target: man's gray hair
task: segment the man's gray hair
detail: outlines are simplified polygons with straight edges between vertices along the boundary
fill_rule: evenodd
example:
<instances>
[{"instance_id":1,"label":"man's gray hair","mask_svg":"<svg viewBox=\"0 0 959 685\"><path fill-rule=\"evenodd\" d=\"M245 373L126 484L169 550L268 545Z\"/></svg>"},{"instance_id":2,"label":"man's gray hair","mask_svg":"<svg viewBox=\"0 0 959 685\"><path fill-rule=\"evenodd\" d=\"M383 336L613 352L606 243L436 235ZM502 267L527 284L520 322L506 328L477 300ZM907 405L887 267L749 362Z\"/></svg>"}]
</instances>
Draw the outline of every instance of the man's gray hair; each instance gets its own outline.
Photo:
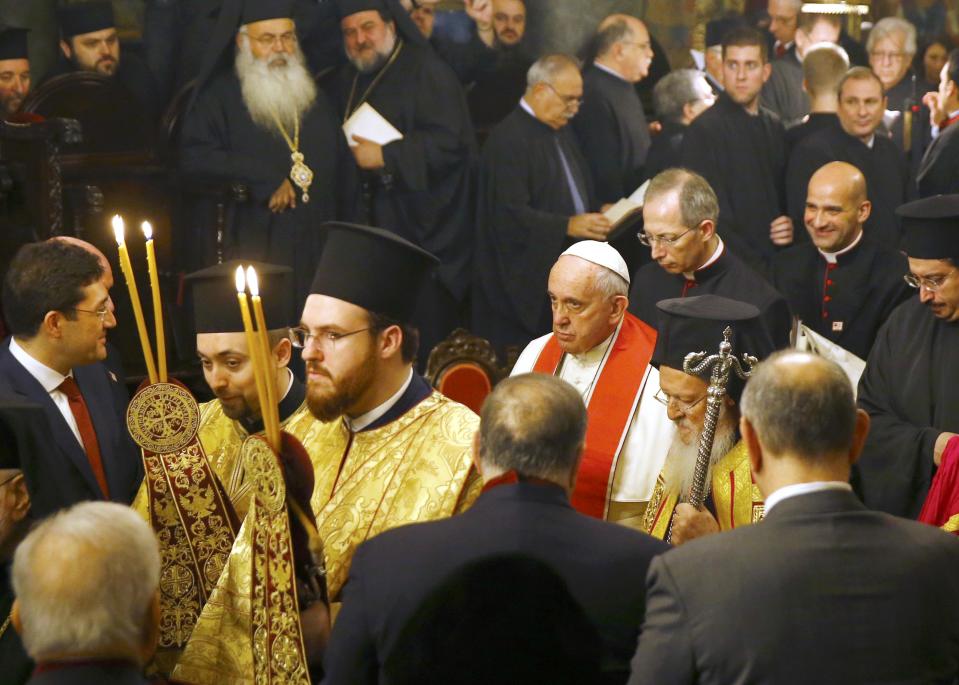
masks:
<instances>
[{"instance_id":1,"label":"man's gray hair","mask_svg":"<svg viewBox=\"0 0 959 685\"><path fill-rule=\"evenodd\" d=\"M678 192L678 196L682 221L685 228L696 228L705 220L718 222L719 208L717 196L705 178L688 169L676 167L664 170L651 180L645 196L645 204L649 203L673 192Z\"/></svg>"},{"instance_id":2,"label":"man's gray hair","mask_svg":"<svg viewBox=\"0 0 959 685\"><path fill-rule=\"evenodd\" d=\"M574 57L560 53L554 53L542 57L532 64L527 73L527 87L531 88L540 83L546 83L552 85L558 75L568 69L580 70L582 64Z\"/></svg>"},{"instance_id":3,"label":"man's gray hair","mask_svg":"<svg viewBox=\"0 0 959 685\"><path fill-rule=\"evenodd\" d=\"M804 0L784 0L784 4L785 4L797 12L801 9L803 4L804 4Z\"/></svg>"},{"instance_id":4,"label":"man's gray hair","mask_svg":"<svg viewBox=\"0 0 959 685\"><path fill-rule=\"evenodd\" d=\"M790 454L812 463L830 455L847 451L851 446L855 431L857 411L853 388L845 372L835 362L807 353L794 350L783 350L773 354L758 365L747 382L740 403L742 415L751 423L764 446L775 454Z\"/></svg>"},{"instance_id":5,"label":"man's gray hair","mask_svg":"<svg viewBox=\"0 0 959 685\"><path fill-rule=\"evenodd\" d=\"M615 44L629 40L634 37L633 31L628 22L624 19L616 19L596 33L595 40L596 57L604 57L612 48Z\"/></svg>"},{"instance_id":6,"label":"man's gray hair","mask_svg":"<svg viewBox=\"0 0 959 685\"><path fill-rule=\"evenodd\" d=\"M871 53L877 42L885 38L898 33L904 35L904 51L909 57L914 56L917 50L917 32L915 26L910 22L900 17L887 17L878 21L871 30L867 39L866 48L867 52Z\"/></svg>"},{"instance_id":7,"label":"man's gray hair","mask_svg":"<svg viewBox=\"0 0 959 685\"><path fill-rule=\"evenodd\" d=\"M578 466L586 429L587 414L581 395L567 382L547 374L529 373L509 378L499 383L483 404L479 432L479 451L481 463L505 471L514 470L520 474L565 483Z\"/></svg>"},{"instance_id":8,"label":"man's gray hair","mask_svg":"<svg viewBox=\"0 0 959 685\"><path fill-rule=\"evenodd\" d=\"M594 292L600 293L607 300L617 296L628 296L629 289L629 285L624 278L611 269L600 265L596 265L595 276L593 283Z\"/></svg>"},{"instance_id":9,"label":"man's gray hair","mask_svg":"<svg viewBox=\"0 0 959 685\"><path fill-rule=\"evenodd\" d=\"M23 630L21 638L27 652L36 662L57 654L97 655L123 648L135 652L143 646L153 597L159 585L160 559L157 541L151 528L130 508L111 502L84 502L54 515L39 524L18 546L13 563L12 585L19 602Z\"/></svg>"},{"instance_id":10,"label":"man's gray hair","mask_svg":"<svg viewBox=\"0 0 959 685\"><path fill-rule=\"evenodd\" d=\"M696 88L697 82L704 79L702 73L694 69L678 69L663 77L655 86L653 92L653 100L657 115L664 121L671 123L680 123L683 117L685 105L695 103L701 99L703 93Z\"/></svg>"}]
</instances>

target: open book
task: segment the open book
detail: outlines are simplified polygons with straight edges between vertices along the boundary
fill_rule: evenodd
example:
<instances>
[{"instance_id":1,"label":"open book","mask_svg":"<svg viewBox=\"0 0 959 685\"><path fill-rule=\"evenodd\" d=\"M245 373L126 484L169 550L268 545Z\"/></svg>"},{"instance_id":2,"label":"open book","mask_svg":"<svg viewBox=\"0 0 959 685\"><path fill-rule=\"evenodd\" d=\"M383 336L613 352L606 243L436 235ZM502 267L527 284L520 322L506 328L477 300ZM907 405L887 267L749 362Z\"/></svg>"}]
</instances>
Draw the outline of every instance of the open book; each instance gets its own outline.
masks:
<instances>
[{"instance_id":1,"label":"open book","mask_svg":"<svg viewBox=\"0 0 959 685\"><path fill-rule=\"evenodd\" d=\"M646 192L650 182L648 179L628 197L620 199L602 214L611 222L612 226L607 240L619 236L640 218Z\"/></svg>"},{"instance_id":2,"label":"open book","mask_svg":"<svg viewBox=\"0 0 959 685\"><path fill-rule=\"evenodd\" d=\"M384 145L403 138L402 134L393 125L368 103L362 103L354 112L343 125L343 130L351 147L357 145L353 140L353 134L370 140L380 145Z\"/></svg>"},{"instance_id":3,"label":"open book","mask_svg":"<svg viewBox=\"0 0 959 685\"><path fill-rule=\"evenodd\" d=\"M830 360L838 364L846 374L852 385L855 394L857 390L859 381L867 363L856 355L814 331L804 324L798 321L798 330L794 331L795 335L795 347L800 350L807 351Z\"/></svg>"}]
</instances>

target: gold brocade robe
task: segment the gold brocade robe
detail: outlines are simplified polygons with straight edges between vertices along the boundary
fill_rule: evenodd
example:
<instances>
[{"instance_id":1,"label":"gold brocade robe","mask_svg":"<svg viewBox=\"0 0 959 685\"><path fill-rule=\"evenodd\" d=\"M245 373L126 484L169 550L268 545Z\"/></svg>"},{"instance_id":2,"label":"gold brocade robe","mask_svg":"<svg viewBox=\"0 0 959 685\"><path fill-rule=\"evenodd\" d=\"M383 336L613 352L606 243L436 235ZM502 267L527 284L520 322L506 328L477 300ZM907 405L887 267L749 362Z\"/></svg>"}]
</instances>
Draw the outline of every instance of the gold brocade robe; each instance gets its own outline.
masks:
<instances>
[{"instance_id":1,"label":"gold brocade robe","mask_svg":"<svg viewBox=\"0 0 959 685\"><path fill-rule=\"evenodd\" d=\"M764 497L752 479L747 450L744 442L740 440L729 452L714 464L711 474L711 495L720 529L723 531L754 523L762 519L764 512ZM666 538L678 498L678 492L674 490L667 491L662 473L660 473L644 518L643 530L660 539Z\"/></svg>"},{"instance_id":2,"label":"gold brocade robe","mask_svg":"<svg viewBox=\"0 0 959 685\"><path fill-rule=\"evenodd\" d=\"M379 428L351 433L341 419L325 425L317 441L323 448L314 456L315 485L312 504L320 534L325 546L329 597L336 602L347 578L352 557L357 546L367 539L389 529L405 524L443 518L465 509L478 497L483 483L471 465L471 443L480 419L472 411L434 391L428 397L394 420Z\"/></svg>"}]
</instances>

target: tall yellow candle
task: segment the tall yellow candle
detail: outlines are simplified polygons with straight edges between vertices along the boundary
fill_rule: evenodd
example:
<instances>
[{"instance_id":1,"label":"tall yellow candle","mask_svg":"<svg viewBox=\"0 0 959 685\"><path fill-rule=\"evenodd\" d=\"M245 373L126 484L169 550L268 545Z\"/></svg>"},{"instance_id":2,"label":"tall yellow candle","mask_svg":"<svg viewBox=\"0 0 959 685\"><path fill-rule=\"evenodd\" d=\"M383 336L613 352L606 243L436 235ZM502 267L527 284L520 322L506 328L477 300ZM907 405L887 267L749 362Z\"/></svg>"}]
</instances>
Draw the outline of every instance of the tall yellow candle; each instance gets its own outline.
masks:
<instances>
[{"instance_id":1,"label":"tall yellow candle","mask_svg":"<svg viewBox=\"0 0 959 685\"><path fill-rule=\"evenodd\" d=\"M251 363L253 367L255 384L265 432L268 419L264 410L268 403L264 375L265 371L259 350L259 346L255 336L246 291L246 280L243 267L239 265L236 270L235 280L239 305ZM269 440L269 431L267 435Z\"/></svg>"},{"instance_id":2,"label":"tall yellow candle","mask_svg":"<svg viewBox=\"0 0 959 685\"><path fill-rule=\"evenodd\" d=\"M158 378L161 383L166 383L168 379L166 350L165 345L165 335L162 316L162 305L152 227L148 220L141 223L141 228L146 239L146 251L153 303L155 334L157 348Z\"/></svg>"},{"instance_id":3,"label":"tall yellow candle","mask_svg":"<svg viewBox=\"0 0 959 685\"><path fill-rule=\"evenodd\" d=\"M112 220L113 229L118 246L120 264L126 280L145 363L150 384L157 383L157 373L152 348L148 334L143 313L132 266L125 243L124 232L124 223L120 215L115 215Z\"/></svg>"},{"instance_id":4,"label":"tall yellow candle","mask_svg":"<svg viewBox=\"0 0 959 685\"><path fill-rule=\"evenodd\" d=\"M280 436L275 375L271 361L271 350L262 302L258 288L258 279L254 268L250 265L247 269L247 283L251 296L255 321L262 357L264 363L266 391L268 403L268 411L271 419L271 423L266 423L268 434L268 439L275 449L279 449L280 443ZM267 410L262 412L266 416Z\"/></svg>"}]
</instances>

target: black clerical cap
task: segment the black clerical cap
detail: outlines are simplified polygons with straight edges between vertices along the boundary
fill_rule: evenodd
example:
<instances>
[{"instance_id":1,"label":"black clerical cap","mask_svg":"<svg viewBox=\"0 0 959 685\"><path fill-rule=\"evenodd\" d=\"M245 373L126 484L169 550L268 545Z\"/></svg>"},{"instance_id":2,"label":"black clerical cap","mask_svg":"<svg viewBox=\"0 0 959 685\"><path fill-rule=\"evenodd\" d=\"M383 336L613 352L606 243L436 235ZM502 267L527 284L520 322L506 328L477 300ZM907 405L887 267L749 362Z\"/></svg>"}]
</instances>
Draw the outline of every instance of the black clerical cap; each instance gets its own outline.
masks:
<instances>
[{"instance_id":1,"label":"black clerical cap","mask_svg":"<svg viewBox=\"0 0 959 685\"><path fill-rule=\"evenodd\" d=\"M75 36L115 27L115 21L112 3L108 1L98 1L96 2L82 2L61 6L57 11L57 15L61 33L64 38L70 38Z\"/></svg>"},{"instance_id":2,"label":"black clerical cap","mask_svg":"<svg viewBox=\"0 0 959 685\"><path fill-rule=\"evenodd\" d=\"M293 0L243 0L243 7L240 20L241 25L272 19L283 18L292 19L293 15Z\"/></svg>"},{"instance_id":3,"label":"black clerical cap","mask_svg":"<svg viewBox=\"0 0 959 685\"><path fill-rule=\"evenodd\" d=\"M900 206L895 213L902 218L902 231L901 247L908 256L919 259L959 259L959 194L938 195L914 201Z\"/></svg>"},{"instance_id":4,"label":"black clerical cap","mask_svg":"<svg viewBox=\"0 0 959 685\"><path fill-rule=\"evenodd\" d=\"M658 336L651 363L658 368L663 365L682 371L686 355L693 352L704 352L708 355L716 354L724 337L724 331L727 326L733 331L730 339L733 354L741 360L744 352L761 360L773 352L776 348L771 336L763 324L760 311L755 305L715 295L702 295L693 297L666 299L658 302L659 317ZM727 394L737 401L745 385L731 374ZM700 375L704 380L709 381L709 370Z\"/></svg>"},{"instance_id":5,"label":"black clerical cap","mask_svg":"<svg viewBox=\"0 0 959 685\"><path fill-rule=\"evenodd\" d=\"M721 45L727 33L734 29L748 25L742 18L732 17L728 17L710 21L706 24L705 33L705 48Z\"/></svg>"},{"instance_id":6,"label":"black clerical cap","mask_svg":"<svg viewBox=\"0 0 959 685\"><path fill-rule=\"evenodd\" d=\"M0 390L0 469L21 469L28 470L41 448L38 437L47 431L45 414L42 406L14 394L8 390Z\"/></svg>"},{"instance_id":7,"label":"black clerical cap","mask_svg":"<svg viewBox=\"0 0 959 685\"><path fill-rule=\"evenodd\" d=\"M0 60L28 59L28 43L27 39L28 29L16 28L4 28L0 33Z\"/></svg>"},{"instance_id":8,"label":"black clerical cap","mask_svg":"<svg viewBox=\"0 0 959 685\"><path fill-rule=\"evenodd\" d=\"M320 294L349 302L370 311L404 323L410 322L420 292L432 269L440 261L433 255L391 232L379 228L339 222L328 222L322 226L326 233L325 242L312 285L310 294Z\"/></svg>"},{"instance_id":9,"label":"black clerical cap","mask_svg":"<svg viewBox=\"0 0 959 685\"><path fill-rule=\"evenodd\" d=\"M429 46L428 42L402 5L396 0L335 0L340 20L356 13L366 11L378 11L395 22L398 35L405 40L423 46Z\"/></svg>"},{"instance_id":10,"label":"black clerical cap","mask_svg":"<svg viewBox=\"0 0 959 685\"><path fill-rule=\"evenodd\" d=\"M196 333L223 333L244 332L243 324L238 301L235 276L237 267L242 266L245 273L247 266L253 266L256 272L267 326L272 330L295 325L294 301L292 268L252 261L234 260L189 274L185 278L191 289L192 306Z\"/></svg>"}]
</instances>

